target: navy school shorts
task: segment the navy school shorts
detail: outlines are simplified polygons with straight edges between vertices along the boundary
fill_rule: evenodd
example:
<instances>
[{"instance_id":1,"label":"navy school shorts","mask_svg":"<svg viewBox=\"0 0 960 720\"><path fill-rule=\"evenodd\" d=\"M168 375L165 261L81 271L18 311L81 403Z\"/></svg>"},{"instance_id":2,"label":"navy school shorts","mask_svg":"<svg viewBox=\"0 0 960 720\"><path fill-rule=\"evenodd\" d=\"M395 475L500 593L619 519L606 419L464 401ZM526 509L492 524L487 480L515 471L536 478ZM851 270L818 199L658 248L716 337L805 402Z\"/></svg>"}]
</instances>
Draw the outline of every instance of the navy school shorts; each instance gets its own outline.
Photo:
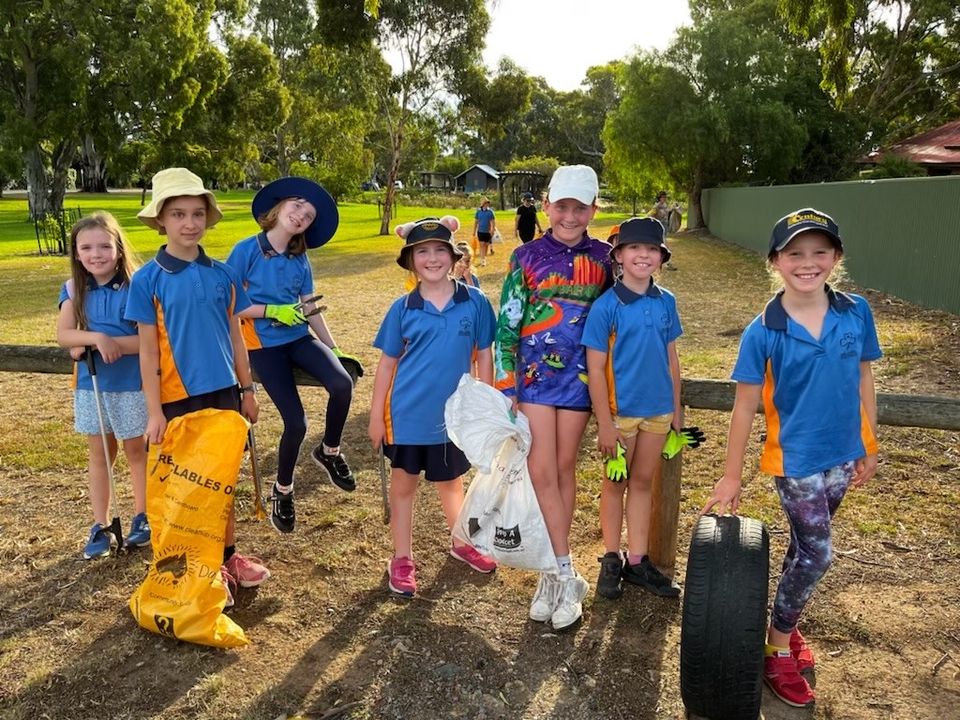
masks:
<instances>
[{"instance_id":1,"label":"navy school shorts","mask_svg":"<svg viewBox=\"0 0 960 720\"><path fill-rule=\"evenodd\" d=\"M426 445L384 445L384 454L391 460L391 467L399 469L411 475L418 476L422 471L426 480L432 482L439 482L453 480L465 474L471 466L463 452L450 441L442 444Z\"/></svg>"}]
</instances>

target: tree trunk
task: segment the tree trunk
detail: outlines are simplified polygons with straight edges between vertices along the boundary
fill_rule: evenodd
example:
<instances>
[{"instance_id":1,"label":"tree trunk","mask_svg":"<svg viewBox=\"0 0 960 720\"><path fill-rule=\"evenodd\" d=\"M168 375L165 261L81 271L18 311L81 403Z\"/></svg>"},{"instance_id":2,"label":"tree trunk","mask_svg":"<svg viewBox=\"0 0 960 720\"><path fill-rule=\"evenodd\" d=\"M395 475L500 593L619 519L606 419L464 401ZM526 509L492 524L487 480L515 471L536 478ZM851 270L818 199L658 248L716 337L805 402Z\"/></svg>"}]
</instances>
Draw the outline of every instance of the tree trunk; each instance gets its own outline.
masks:
<instances>
[{"instance_id":1,"label":"tree trunk","mask_svg":"<svg viewBox=\"0 0 960 720\"><path fill-rule=\"evenodd\" d=\"M698 167L694 172L693 184L688 193L688 207L687 230L695 230L705 227L704 219L702 209L702 192L703 188L701 171Z\"/></svg>"},{"instance_id":2,"label":"tree trunk","mask_svg":"<svg viewBox=\"0 0 960 720\"><path fill-rule=\"evenodd\" d=\"M82 152L82 188L84 192L95 193L107 193L106 174L106 161L96 148L93 137L89 133L84 136Z\"/></svg>"},{"instance_id":3,"label":"tree trunk","mask_svg":"<svg viewBox=\"0 0 960 720\"><path fill-rule=\"evenodd\" d=\"M32 219L40 219L49 214L52 210L49 205L49 177L46 167L46 160L39 144L35 144L28 148L25 154L25 170L27 182L27 191L29 210Z\"/></svg>"},{"instance_id":4,"label":"tree trunk","mask_svg":"<svg viewBox=\"0 0 960 720\"><path fill-rule=\"evenodd\" d=\"M398 127L396 135L392 140L392 154L391 163L386 183L386 190L384 208L381 223L379 235L388 235L391 233L390 226L393 214L394 203L396 192L395 183L398 177L401 158L402 140L403 140L402 129Z\"/></svg>"}]
</instances>

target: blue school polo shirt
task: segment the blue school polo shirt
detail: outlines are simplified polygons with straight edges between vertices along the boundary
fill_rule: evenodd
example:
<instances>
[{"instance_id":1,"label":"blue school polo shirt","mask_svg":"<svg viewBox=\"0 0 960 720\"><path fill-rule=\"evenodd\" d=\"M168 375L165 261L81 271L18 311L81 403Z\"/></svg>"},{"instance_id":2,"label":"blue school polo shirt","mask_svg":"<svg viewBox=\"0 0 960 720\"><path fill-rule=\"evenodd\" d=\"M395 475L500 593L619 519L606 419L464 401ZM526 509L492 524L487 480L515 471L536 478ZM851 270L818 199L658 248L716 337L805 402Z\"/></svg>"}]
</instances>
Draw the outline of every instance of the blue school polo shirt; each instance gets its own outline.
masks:
<instances>
[{"instance_id":1,"label":"blue school polo shirt","mask_svg":"<svg viewBox=\"0 0 960 720\"><path fill-rule=\"evenodd\" d=\"M477 210L475 214L475 218L477 222L477 232L489 233L490 231L491 222L495 219L495 214L489 207L485 209L482 208Z\"/></svg>"},{"instance_id":2,"label":"blue school polo shirt","mask_svg":"<svg viewBox=\"0 0 960 720\"><path fill-rule=\"evenodd\" d=\"M122 280L121 275L117 275L104 285L100 286L92 276L88 278L87 292L84 304L89 331L102 333L113 337L137 335L136 323L125 320L124 316L130 287ZM125 354L113 363L105 363L98 351L93 351L99 390L106 392L140 391L141 387L139 356L135 354ZM87 363L84 359L76 364L76 389L93 390ZM61 289L58 302L59 307L68 299L73 300L68 289L68 283L64 283Z\"/></svg>"},{"instance_id":3,"label":"blue school polo shirt","mask_svg":"<svg viewBox=\"0 0 960 720\"><path fill-rule=\"evenodd\" d=\"M611 413L616 416L645 418L674 412L674 391L667 349L682 333L675 296L652 281L644 294L637 294L619 282L602 294L591 307L585 325L581 343L588 348L607 353L606 372Z\"/></svg>"},{"instance_id":4,"label":"blue school polo shirt","mask_svg":"<svg viewBox=\"0 0 960 720\"><path fill-rule=\"evenodd\" d=\"M132 280L125 319L156 326L160 355L161 382L160 387L161 403L169 403L236 385L237 379L234 369L234 355L230 335L230 320L232 315L248 307L250 302L232 268L208 257L202 248L196 260L189 262L174 257L166 252L164 244L152 260L135 273Z\"/></svg>"},{"instance_id":5,"label":"blue school polo shirt","mask_svg":"<svg viewBox=\"0 0 960 720\"><path fill-rule=\"evenodd\" d=\"M863 411L860 399L860 362L877 360L881 355L872 313L865 299L857 295L837 292L827 287L829 303L819 340L814 339L803 326L791 319L782 306L782 292L776 295L744 331L732 377L735 381L763 386L762 395L767 427L767 437L760 463L761 471L774 476L805 477L876 452L876 440Z\"/></svg>"},{"instance_id":6,"label":"blue school polo shirt","mask_svg":"<svg viewBox=\"0 0 960 720\"><path fill-rule=\"evenodd\" d=\"M489 300L477 289L456 282L453 298L441 311L422 298L418 288L395 301L387 312L373 344L386 355L399 360L387 394L385 406L386 442L390 444L413 445L433 445L448 442L444 421L444 403L456 389L463 374L469 372L474 348L487 349L493 344L496 320Z\"/></svg>"},{"instance_id":7,"label":"blue school polo shirt","mask_svg":"<svg viewBox=\"0 0 960 720\"><path fill-rule=\"evenodd\" d=\"M252 304L276 305L298 303L302 296L313 295L314 287L311 267L305 253L298 255L276 252L270 244L264 232L240 241L236 244L225 262L236 271ZM309 335L309 326L305 324L290 326L283 325L275 326L270 318L242 318L241 323L245 345L250 350L283 345Z\"/></svg>"}]
</instances>

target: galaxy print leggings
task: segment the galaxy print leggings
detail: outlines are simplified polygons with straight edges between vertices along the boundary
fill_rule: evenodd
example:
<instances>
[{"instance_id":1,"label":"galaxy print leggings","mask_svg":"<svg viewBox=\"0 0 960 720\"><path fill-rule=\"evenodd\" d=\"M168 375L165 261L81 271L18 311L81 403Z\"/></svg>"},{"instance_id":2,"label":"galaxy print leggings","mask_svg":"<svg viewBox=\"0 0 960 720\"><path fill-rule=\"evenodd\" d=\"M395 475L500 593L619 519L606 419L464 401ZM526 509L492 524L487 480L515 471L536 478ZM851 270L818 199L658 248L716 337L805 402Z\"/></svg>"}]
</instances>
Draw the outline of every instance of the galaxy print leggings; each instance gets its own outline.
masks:
<instances>
[{"instance_id":1,"label":"galaxy print leggings","mask_svg":"<svg viewBox=\"0 0 960 720\"><path fill-rule=\"evenodd\" d=\"M854 462L850 461L824 472L800 478L776 477L776 485L782 506L790 522L791 540L785 559L772 610L772 626L780 632L789 633L795 628L802 612L816 586L831 564L833 554L831 528L831 521L847 490L854 473Z\"/></svg>"}]
</instances>

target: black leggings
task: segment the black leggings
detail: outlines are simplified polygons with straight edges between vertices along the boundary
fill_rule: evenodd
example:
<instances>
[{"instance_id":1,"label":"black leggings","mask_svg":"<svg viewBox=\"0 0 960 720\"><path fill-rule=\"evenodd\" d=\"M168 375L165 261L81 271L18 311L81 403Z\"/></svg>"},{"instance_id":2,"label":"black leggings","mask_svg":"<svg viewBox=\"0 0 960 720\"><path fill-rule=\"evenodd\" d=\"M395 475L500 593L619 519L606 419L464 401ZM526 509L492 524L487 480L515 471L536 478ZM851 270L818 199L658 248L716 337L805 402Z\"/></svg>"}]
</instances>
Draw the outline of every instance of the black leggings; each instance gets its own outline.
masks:
<instances>
[{"instance_id":1,"label":"black leggings","mask_svg":"<svg viewBox=\"0 0 960 720\"><path fill-rule=\"evenodd\" d=\"M249 351L250 362L263 387L279 411L284 424L278 452L277 482L283 486L293 482L293 473L307 428L307 420L294 378L294 368L298 367L319 381L329 394L326 412L326 424L323 442L329 447L339 446L352 398L353 385L350 377L331 350L310 335L284 345Z\"/></svg>"}]
</instances>

